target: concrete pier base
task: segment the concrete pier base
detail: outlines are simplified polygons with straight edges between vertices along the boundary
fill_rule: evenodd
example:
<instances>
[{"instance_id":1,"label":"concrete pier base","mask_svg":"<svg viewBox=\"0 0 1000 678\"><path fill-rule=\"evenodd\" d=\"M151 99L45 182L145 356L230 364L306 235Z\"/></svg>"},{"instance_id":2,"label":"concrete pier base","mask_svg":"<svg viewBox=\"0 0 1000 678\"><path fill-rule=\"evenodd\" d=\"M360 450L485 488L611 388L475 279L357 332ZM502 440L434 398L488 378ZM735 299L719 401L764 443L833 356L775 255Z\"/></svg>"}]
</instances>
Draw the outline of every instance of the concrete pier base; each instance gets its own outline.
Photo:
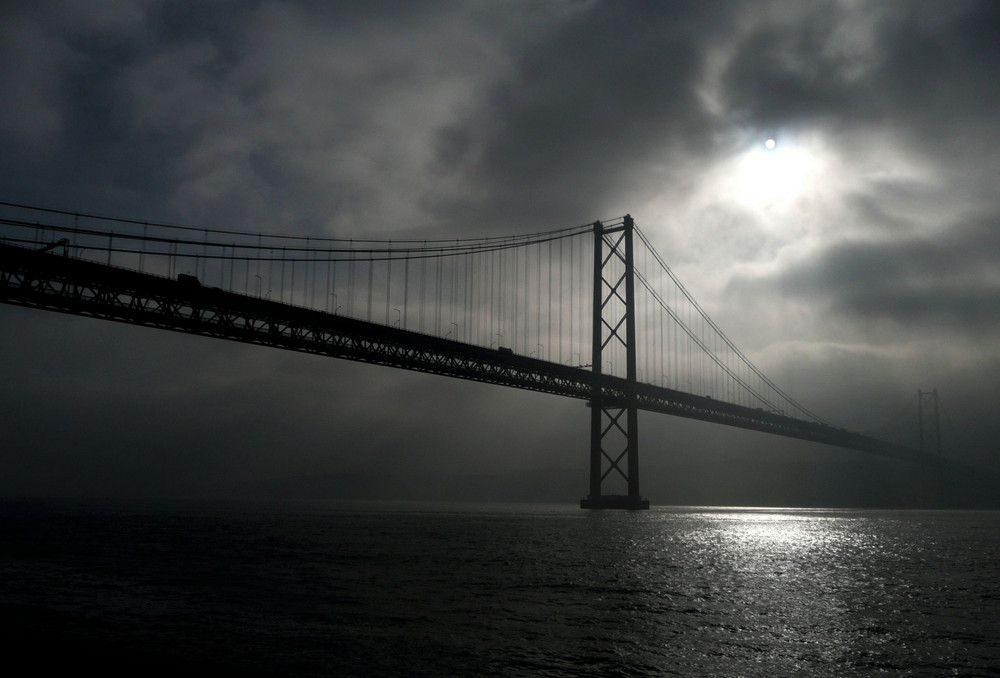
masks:
<instances>
[{"instance_id":1,"label":"concrete pier base","mask_svg":"<svg viewBox=\"0 0 1000 678\"><path fill-rule=\"evenodd\" d=\"M649 500L639 496L623 495L601 495L595 496L591 495L581 500L580 507L584 509L613 509L636 510L648 510L650 506Z\"/></svg>"}]
</instances>

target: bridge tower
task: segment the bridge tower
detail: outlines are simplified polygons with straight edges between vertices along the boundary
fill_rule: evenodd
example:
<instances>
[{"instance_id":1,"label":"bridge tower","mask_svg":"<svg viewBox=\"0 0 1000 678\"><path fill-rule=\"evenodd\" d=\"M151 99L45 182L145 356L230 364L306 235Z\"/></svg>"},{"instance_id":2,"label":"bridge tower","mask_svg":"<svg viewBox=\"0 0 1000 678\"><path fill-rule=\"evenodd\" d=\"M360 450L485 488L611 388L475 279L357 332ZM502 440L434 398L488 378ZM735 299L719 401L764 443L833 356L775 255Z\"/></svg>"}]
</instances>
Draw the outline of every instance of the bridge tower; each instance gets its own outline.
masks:
<instances>
[{"instance_id":1,"label":"bridge tower","mask_svg":"<svg viewBox=\"0 0 1000 678\"><path fill-rule=\"evenodd\" d=\"M923 452L927 452L933 440L934 450L941 457L942 451L938 398L937 388L927 392L918 389L918 416L919 438L919 449Z\"/></svg>"},{"instance_id":2,"label":"bridge tower","mask_svg":"<svg viewBox=\"0 0 1000 678\"><path fill-rule=\"evenodd\" d=\"M620 225L606 226L600 222L594 223L593 329L591 419L590 470L590 489L588 497L581 500L581 508L649 509L649 501L639 495L637 406L636 381L636 325L634 296L633 219L627 214ZM604 350L610 344L624 348L626 356L626 377L624 390L603 377ZM602 494L602 482L613 472L621 476L627 484L627 494ZM620 466L624 459L625 470Z\"/></svg>"}]
</instances>

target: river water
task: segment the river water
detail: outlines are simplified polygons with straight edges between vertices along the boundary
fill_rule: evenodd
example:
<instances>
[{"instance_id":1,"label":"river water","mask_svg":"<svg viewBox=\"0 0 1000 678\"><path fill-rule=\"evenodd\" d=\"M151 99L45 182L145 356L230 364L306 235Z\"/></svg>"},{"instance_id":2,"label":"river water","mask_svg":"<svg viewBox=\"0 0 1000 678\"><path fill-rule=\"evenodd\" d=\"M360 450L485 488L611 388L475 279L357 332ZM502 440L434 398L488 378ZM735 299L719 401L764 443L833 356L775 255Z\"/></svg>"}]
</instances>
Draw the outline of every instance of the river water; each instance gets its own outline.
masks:
<instances>
[{"instance_id":1,"label":"river water","mask_svg":"<svg viewBox=\"0 0 1000 678\"><path fill-rule=\"evenodd\" d=\"M137 504L4 499L0 504L0 613L9 659L23 658L40 669L93 666L118 674L160 668L260 675L788 676L1000 675L1000 513L775 509L657 508L646 512L586 511L562 505L334 504L286 505L218 504ZM40 640L49 651L31 649Z\"/></svg>"}]
</instances>

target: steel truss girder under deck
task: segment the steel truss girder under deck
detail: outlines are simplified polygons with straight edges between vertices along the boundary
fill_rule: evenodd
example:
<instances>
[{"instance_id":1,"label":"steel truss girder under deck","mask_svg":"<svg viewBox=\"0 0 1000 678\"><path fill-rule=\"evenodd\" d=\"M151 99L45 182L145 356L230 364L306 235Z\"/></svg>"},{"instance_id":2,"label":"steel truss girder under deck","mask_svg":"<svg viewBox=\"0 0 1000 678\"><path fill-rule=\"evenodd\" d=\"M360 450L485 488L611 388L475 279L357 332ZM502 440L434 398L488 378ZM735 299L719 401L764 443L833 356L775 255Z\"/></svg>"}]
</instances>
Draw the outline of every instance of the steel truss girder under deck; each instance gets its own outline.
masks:
<instances>
[{"instance_id":1,"label":"steel truss girder under deck","mask_svg":"<svg viewBox=\"0 0 1000 678\"><path fill-rule=\"evenodd\" d=\"M219 338L437 374L584 399L590 396L591 381L589 372L576 368L341 316L78 259L0 244L0 302Z\"/></svg>"}]
</instances>

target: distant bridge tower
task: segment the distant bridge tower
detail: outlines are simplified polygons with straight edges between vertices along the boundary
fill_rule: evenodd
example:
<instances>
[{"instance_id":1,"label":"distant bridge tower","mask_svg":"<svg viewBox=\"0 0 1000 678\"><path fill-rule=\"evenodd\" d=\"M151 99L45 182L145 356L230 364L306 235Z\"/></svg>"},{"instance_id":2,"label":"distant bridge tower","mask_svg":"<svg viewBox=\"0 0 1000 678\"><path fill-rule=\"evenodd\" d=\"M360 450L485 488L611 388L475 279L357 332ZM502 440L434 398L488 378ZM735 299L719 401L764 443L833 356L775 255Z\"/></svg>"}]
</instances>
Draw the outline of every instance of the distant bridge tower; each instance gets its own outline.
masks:
<instances>
[{"instance_id":1,"label":"distant bridge tower","mask_svg":"<svg viewBox=\"0 0 1000 678\"><path fill-rule=\"evenodd\" d=\"M938 394L937 389L926 392L918 389L918 415L919 437L919 449L923 452L929 452L928 448L933 444L934 450L938 455L942 455L942 447L940 427Z\"/></svg>"},{"instance_id":2,"label":"distant bridge tower","mask_svg":"<svg viewBox=\"0 0 1000 678\"><path fill-rule=\"evenodd\" d=\"M633 246L634 221L627 214L620 225L606 226L599 222L594 223L593 334L592 362L593 388L591 401L590 491L588 497L580 501L583 508L649 509L649 501L639 495L638 458L636 335ZM619 387L613 388L602 378L604 349L609 346L624 348L626 357L626 381L624 391ZM601 493L603 481L612 473L620 475L627 484L627 495Z\"/></svg>"}]
</instances>

